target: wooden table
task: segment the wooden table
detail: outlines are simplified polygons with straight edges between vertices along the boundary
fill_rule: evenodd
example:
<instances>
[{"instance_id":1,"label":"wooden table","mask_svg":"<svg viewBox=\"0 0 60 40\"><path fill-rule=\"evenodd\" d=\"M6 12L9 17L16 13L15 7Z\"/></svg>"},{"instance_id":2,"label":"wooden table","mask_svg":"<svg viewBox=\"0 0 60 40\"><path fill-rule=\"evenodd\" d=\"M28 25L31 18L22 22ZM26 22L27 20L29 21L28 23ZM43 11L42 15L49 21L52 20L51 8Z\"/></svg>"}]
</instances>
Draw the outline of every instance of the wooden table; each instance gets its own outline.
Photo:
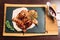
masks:
<instances>
[{"instance_id":1,"label":"wooden table","mask_svg":"<svg viewBox=\"0 0 60 40\"><path fill-rule=\"evenodd\" d=\"M4 10L3 9L5 8L3 6L4 6L4 3L13 3L16 4L17 3L17 4L20 3L20 4L27 4L28 3L28 4L42 4L42 3L45 4L47 1L50 1L50 0L45 0L43 1L43 0L34 0L32 1L32 0L25 0L23 1L23 0L10 0L8 1L8 0L2 0L0 1L0 35L1 37L0 38L1 40L5 40L6 39L6 40L57 40L60 39L60 34L58 36L54 36L52 35L52 36L49 36L47 35L47 36L25 37L23 38L23 37L4 37L2 36L2 32L3 32L3 13L4 13ZM52 22L50 22L51 20L48 20L49 18L46 15L47 19L46 19L47 21L50 22L49 25L52 25L52 26L49 26L49 29L46 29L52 31L53 33L56 33L55 29L57 29L55 26L53 27L53 25L51 24L50 23L52 23ZM49 33L51 32L48 31ZM53 23L56 24L56 23ZM56 21L56 20L55 21ZM47 23L48 24L48 23ZM48 27L47 27L48 28ZM52 28L51 27L52 27ZM50 28L51 28L51 29ZM53 30L53 31L52 30Z\"/></svg>"}]
</instances>

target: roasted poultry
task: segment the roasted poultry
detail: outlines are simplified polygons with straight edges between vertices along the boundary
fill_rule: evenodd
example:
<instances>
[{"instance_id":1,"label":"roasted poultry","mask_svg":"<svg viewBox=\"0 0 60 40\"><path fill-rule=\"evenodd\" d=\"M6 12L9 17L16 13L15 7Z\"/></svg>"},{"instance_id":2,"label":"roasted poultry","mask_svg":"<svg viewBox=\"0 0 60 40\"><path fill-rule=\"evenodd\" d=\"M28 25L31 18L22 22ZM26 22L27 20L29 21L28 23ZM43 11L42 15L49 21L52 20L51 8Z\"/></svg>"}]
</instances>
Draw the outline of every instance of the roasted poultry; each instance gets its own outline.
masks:
<instances>
[{"instance_id":1,"label":"roasted poultry","mask_svg":"<svg viewBox=\"0 0 60 40\"><path fill-rule=\"evenodd\" d=\"M27 10L22 10L16 17L11 20L17 23L15 24L20 28L21 28L23 32L26 32L27 28L31 26L33 24L31 23L38 24L38 21L35 19L37 18L37 14L35 10L25 11ZM33 16L34 15L36 16Z\"/></svg>"}]
</instances>

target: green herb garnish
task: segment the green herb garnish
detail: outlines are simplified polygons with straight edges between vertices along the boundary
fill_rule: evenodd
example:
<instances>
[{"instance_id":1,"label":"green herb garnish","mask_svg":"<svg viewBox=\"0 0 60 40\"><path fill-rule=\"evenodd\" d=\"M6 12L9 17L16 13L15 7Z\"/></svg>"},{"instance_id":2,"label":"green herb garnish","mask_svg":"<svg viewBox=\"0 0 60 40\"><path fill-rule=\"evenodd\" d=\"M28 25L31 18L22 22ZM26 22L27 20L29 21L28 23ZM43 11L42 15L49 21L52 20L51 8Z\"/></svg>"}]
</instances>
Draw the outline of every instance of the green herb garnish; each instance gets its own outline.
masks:
<instances>
[{"instance_id":1,"label":"green herb garnish","mask_svg":"<svg viewBox=\"0 0 60 40\"><path fill-rule=\"evenodd\" d=\"M9 21L7 19L6 23L6 27L13 31L14 31L14 28L11 26Z\"/></svg>"}]
</instances>

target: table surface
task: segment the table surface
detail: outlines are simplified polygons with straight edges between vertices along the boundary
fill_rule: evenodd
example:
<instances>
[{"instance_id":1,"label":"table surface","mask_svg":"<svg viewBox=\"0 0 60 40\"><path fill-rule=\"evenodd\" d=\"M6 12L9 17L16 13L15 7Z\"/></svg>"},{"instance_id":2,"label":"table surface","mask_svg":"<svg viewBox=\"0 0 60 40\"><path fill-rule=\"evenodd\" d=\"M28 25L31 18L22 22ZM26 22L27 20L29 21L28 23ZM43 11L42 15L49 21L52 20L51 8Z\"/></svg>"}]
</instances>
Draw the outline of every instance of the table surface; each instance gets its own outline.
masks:
<instances>
[{"instance_id":1,"label":"table surface","mask_svg":"<svg viewBox=\"0 0 60 40\"><path fill-rule=\"evenodd\" d=\"M10 37L6 38L8 37L4 37L2 36L3 28L3 22L4 10L4 3L12 3L17 4L15 3L20 4L44 4L48 1L51 1L49 0L32 0L34 1L30 0L23 0L25 1L21 0L8 0L10 1L6 0L0 0L0 39L2 40L6 40L4 39L9 40L59 40L60 38L60 32L58 36L50 35L52 36L42 36L30 37Z\"/></svg>"}]
</instances>

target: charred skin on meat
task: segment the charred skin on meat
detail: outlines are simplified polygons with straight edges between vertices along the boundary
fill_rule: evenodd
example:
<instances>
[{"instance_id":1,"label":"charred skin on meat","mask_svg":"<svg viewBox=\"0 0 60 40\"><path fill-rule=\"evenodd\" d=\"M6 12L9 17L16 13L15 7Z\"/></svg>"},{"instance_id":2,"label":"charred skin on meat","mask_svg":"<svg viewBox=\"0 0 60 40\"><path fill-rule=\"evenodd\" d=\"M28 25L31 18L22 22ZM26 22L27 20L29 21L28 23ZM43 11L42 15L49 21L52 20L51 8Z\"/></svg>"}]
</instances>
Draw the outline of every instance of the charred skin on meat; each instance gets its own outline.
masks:
<instances>
[{"instance_id":1,"label":"charred skin on meat","mask_svg":"<svg viewBox=\"0 0 60 40\"><path fill-rule=\"evenodd\" d=\"M23 32L26 32L26 30L32 23L32 21L29 16L28 11L24 10L23 10L17 15L18 16L12 19L15 23L16 21L16 25L20 28L21 28Z\"/></svg>"}]
</instances>

